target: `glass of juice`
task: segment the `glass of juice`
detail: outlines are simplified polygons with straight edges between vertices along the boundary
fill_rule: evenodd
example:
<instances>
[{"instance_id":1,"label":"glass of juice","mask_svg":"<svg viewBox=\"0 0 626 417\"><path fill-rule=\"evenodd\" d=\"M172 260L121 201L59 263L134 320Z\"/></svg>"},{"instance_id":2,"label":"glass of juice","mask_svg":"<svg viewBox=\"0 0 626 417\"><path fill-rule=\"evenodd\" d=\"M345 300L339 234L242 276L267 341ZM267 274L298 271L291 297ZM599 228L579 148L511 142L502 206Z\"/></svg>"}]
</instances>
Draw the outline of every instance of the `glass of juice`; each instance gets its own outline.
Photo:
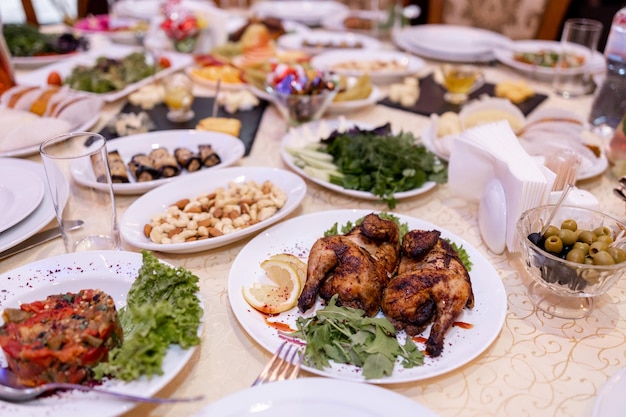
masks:
<instances>
[{"instance_id":1,"label":"glass of juice","mask_svg":"<svg viewBox=\"0 0 626 417\"><path fill-rule=\"evenodd\" d=\"M471 65L461 65L445 64L441 66L441 70L443 81L443 85L446 90L444 98L447 102L455 104L461 104L467 101L469 94L478 88L485 82L481 71L478 67Z\"/></svg>"},{"instance_id":2,"label":"glass of juice","mask_svg":"<svg viewBox=\"0 0 626 417\"><path fill-rule=\"evenodd\" d=\"M169 110L166 117L173 122L185 122L190 120L196 115L191 108L194 100L193 91L193 83L189 77L182 73L176 73L171 75L164 80L164 100Z\"/></svg>"}]
</instances>

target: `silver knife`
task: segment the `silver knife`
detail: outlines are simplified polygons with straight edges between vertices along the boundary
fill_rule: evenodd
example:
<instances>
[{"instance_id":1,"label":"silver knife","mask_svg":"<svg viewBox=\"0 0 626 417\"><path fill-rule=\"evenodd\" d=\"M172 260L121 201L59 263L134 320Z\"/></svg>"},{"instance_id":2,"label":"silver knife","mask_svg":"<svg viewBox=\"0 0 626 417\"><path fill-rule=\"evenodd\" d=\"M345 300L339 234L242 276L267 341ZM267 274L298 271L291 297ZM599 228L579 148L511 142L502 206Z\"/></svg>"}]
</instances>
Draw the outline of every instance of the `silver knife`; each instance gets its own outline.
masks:
<instances>
[{"instance_id":1,"label":"silver knife","mask_svg":"<svg viewBox=\"0 0 626 417\"><path fill-rule=\"evenodd\" d=\"M59 226L39 232L18 244L0 253L0 260L4 259L8 257L44 243L61 236L61 231ZM65 225L69 226L69 230L73 230L81 227L85 222L81 220L67 221Z\"/></svg>"}]
</instances>

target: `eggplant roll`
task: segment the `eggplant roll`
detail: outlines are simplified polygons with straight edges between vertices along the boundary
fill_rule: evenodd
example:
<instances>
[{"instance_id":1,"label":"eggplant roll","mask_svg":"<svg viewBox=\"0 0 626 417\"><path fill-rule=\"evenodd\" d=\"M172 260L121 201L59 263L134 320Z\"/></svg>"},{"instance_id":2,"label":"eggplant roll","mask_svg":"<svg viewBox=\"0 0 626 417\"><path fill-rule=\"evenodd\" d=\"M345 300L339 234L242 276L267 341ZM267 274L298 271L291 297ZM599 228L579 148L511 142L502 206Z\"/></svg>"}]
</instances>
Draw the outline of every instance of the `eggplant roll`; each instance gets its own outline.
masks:
<instances>
[{"instance_id":1,"label":"eggplant roll","mask_svg":"<svg viewBox=\"0 0 626 417\"><path fill-rule=\"evenodd\" d=\"M174 156L167 149L163 148L157 148L150 151L149 157L152 161L153 167L159 172L161 176L167 178L175 176L181 173L180 167Z\"/></svg>"},{"instance_id":2,"label":"eggplant roll","mask_svg":"<svg viewBox=\"0 0 626 417\"><path fill-rule=\"evenodd\" d=\"M200 156L203 166L207 167L211 167L216 165L221 162L219 155L215 152L210 144L203 145L199 145L199 150Z\"/></svg>"},{"instance_id":3,"label":"eggplant roll","mask_svg":"<svg viewBox=\"0 0 626 417\"><path fill-rule=\"evenodd\" d=\"M152 162L151 158L144 154L137 154L132 157L130 162L128 164L131 173L137 182L142 182L154 180L159 178L159 173L155 168Z\"/></svg>"},{"instance_id":4,"label":"eggplant roll","mask_svg":"<svg viewBox=\"0 0 626 417\"><path fill-rule=\"evenodd\" d=\"M107 157L112 181L114 183L128 183L130 182L124 161L117 150L108 153Z\"/></svg>"},{"instance_id":5,"label":"eggplant roll","mask_svg":"<svg viewBox=\"0 0 626 417\"><path fill-rule=\"evenodd\" d=\"M202 167L200 156L189 149L180 147L175 149L174 155L179 165L191 172L199 171Z\"/></svg>"}]
</instances>

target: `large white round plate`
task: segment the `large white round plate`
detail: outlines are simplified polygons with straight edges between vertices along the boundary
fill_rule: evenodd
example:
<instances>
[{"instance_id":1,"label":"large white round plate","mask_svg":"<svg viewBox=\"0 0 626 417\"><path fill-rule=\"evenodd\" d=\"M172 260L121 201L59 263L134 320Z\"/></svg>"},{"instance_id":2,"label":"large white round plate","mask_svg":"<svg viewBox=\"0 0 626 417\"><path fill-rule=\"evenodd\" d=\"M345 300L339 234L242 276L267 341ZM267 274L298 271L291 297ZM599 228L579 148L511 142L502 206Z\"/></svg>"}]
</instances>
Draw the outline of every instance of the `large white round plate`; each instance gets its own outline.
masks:
<instances>
[{"instance_id":1,"label":"large white round plate","mask_svg":"<svg viewBox=\"0 0 626 417\"><path fill-rule=\"evenodd\" d=\"M124 45L113 44L107 47L105 51L99 50L92 51L82 54L21 74L17 75L18 84L24 85L47 86L47 76L53 71L58 72L62 79L65 79L77 65L93 66L97 58L104 56L108 58L119 59L140 50L136 47ZM152 76L131 84L120 90L102 94L83 92L85 94L90 94L101 98L108 102L112 102L124 97L135 90L158 79L160 79L172 73L180 70L192 64L194 58L189 54L184 54L166 51L162 55L170 60L171 66L158 72Z\"/></svg>"},{"instance_id":2,"label":"large white round plate","mask_svg":"<svg viewBox=\"0 0 626 417\"><path fill-rule=\"evenodd\" d=\"M3 251L25 240L47 225L51 220L55 218L55 212L52 200L46 188L42 200L38 207L27 217L12 227L0 233L0 251ZM27 160L8 158L0 158L0 165L7 169L25 169L36 175L45 185L47 182L46 175L42 164ZM65 194L69 194L69 183Z\"/></svg>"},{"instance_id":3,"label":"large white round plate","mask_svg":"<svg viewBox=\"0 0 626 417\"><path fill-rule=\"evenodd\" d=\"M293 253L306 262L309 249L323 234L337 222L340 226L373 212L365 210L337 210L319 212L298 217L275 226L254 238L240 251L230 270L228 286L230 304L240 324L252 338L269 351L274 352L285 339L277 328L287 326L295 330L297 317L310 316L322 305L319 299L314 308L303 314L299 312L297 307L270 319L249 306L242 296L242 288L268 279L260 265L262 261L277 253ZM447 238L466 249L473 264L470 273L476 306L471 310L465 309L456 321L470 324L470 328L452 327L446 335L443 354L435 359L426 355L423 366L406 369L397 363L392 376L367 381L374 383L396 383L420 380L440 375L458 368L471 361L487 349L499 334L504 322L507 308L506 293L500 277L488 260L475 248L459 237L444 229L423 220L393 213L403 222L408 224L409 229L440 230L442 238ZM365 381L359 369L350 365L333 364L331 368L320 370L304 365L306 370L320 375L355 381ZM269 325L267 321L280 322L280 326ZM430 327L423 333L428 337ZM404 337L404 332L400 332L399 337Z\"/></svg>"},{"instance_id":4,"label":"large white round plate","mask_svg":"<svg viewBox=\"0 0 626 417\"><path fill-rule=\"evenodd\" d=\"M122 238L128 243L136 247L153 251L173 253L193 253L215 248L228 244L258 232L264 228L283 219L298 207L306 192L306 185L302 179L296 175L285 170L263 167L231 167L216 171L206 171L171 182L155 189L138 198L125 212L120 224ZM268 179L287 194L287 200L285 204L277 213L265 220L232 233L207 239L181 243L163 244L154 243L148 238L144 236L143 226L149 223L153 215L165 212L170 205L184 198L194 198L201 193L209 193L219 187L227 187L230 182L242 184L252 180L260 184Z\"/></svg>"},{"instance_id":5,"label":"large white round plate","mask_svg":"<svg viewBox=\"0 0 626 417\"><path fill-rule=\"evenodd\" d=\"M401 416L438 417L435 413L416 402L396 392L373 385L321 378L301 378L295 380L281 381L239 391L214 403L194 414L193 417L243 417L247 416L264 417L318 417L322 415L349 417L387 417L392 415Z\"/></svg>"},{"instance_id":6,"label":"large white round plate","mask_svg":"<svg viewBox=\"0 0 626 417\"><path fill-rule=\"evenodd\" d=\"M342 194L357 198L369 200L380 200L380 197L372 193L364 191L347 189L341 186L331 183L310 175L294 163L294 157L286 150L289 148L300 148L311 142L318 142L320 137L326 137L334 130L341 128L343 129L352 126L358 126L364 129L370 129L373 127L359 123L337 119L312 122L306 124L295 128L291 128L281 141L280 151L282 159L288 167L300 175L321 186ZM393 194L394 199L402 199L417 196L430 190L436 186L436 182L428 181L422 187Z\"/></svg>"},{"instance_id":7,"label":"large white round plate","mask_svg":"<svg viewBox=\"0 0 626 417\"><path fill-rule=\"evenodd\" d=\"M306 32L300 32L290 33L280 36L277 41L278 46L284 49L291 50L302 50L311 55L331 50L339 50L343 51L353 49L359 49L369 50L382 48L382 43L373 37L347 32L335 32L319 30L313 30Z\"/></svg>"},{"instance_id":8,"label":"large white round plate","mask_svg":"<svg viewBox=\"0 0 626 417\"><path fill-rule=\"evenodd\" d=\"M0 165L0 212L2 215L0 218L0 232L4 231L18 223L28 216L38 207L42 200L44 195L44 184L40 177L35 173L23 167L9 167L4 165Z\"/></svg>"},{"instance_id":9,"label":"large white round plate","mask_svg":"<svg viewBox=\"0 0 626 417\"><path fill-rule=\"evenodd\" d=\"M555 41L537 40L524 40L522 41L515 41L509 48L497 48L494 52L496 59L508 66L523 72L551 76L555 74L555 68L534 65L518 61L514 59L515 53L529 52L534 53L544 50L554 51L556 52L560 51L562 47L560 42ZM589 66L589 72L599 72L604 70L605 66L605 60L602 54L597 51L593 52ZM585 67L579 67L562 69L561 71L566 74L577 74L585 71ZM580 50L580 55L587 56L587 50L583 47L577 48L574 44L572 47Z\"/></svg>"},{"instance_id":10,"label":"large white round plate","mask_svg":"<svg viewBox=\"0 0 626 417\"><path fill-rule=\"evenodd\" d=\"M623 368L612 376L603 387L594 405L593 412L593 417L622 417L626 406L626 397L624 394L626 391L626 368Z\"/></svg>"},{"instance_id":11,"label":"large white round plate","mask_svg":"<svg viewBox=\"0 0 626 417\"><path fill-rule=\"evenodd\" d=\"M463 26L436 24L409 26L392 32L393 41L401 48L421 56L434 59L455 62L485 62L494 60L494 48L503 48L510 44L510 39L500 34L483 29Z\"/></svg>"},{"instance_id":12,"label":"large white round plate","mask_svg":"<svg viewBox=\"0 0 626 417\"><path fill-rule=\"evenodd\" d=\"M256 2L252 5L251 10L252 15L263 17L273 17L286 20L296 21L310 25L318 25L324 17L348 10L347 6L341 3L333 1L319 0L314 1L310 0L304 0L302 1L266 1Z\"/></svg>"},{"instance_id":13,"label":"large white round plate","mask_svg":"<svg viewBox=\"0 0 626 417\"><path fill-rule=\"evenodd\" d=\"M336 50L318 54L311 59L311 65L316 68L322 70L331 71L339 75L354 76L360 76L367 72L369 73L373 83L390 83L403 77L415 74L424 68L425 62L420 58L401 52L396 51L378 50L374 53L366 50ZM345 63L358 65L361 67L352 69L336 68L337 64L347 64ZM371 67L375 65L380 65L379 69Z\"/></svg>"},{"instance_id":14,"label":"large white round plate","mask_svg":"<svg viewBox=\"0 0 626 417\"><path fill-rule=\"evenodd\" d=\"M20 157L27 156L39 153L40 143L35 145L4 151L0 151L0 157ZM99 121L100 117L100 113L98 112L95 114L84 123L72 129L72 130L77 132L82 131L88 131ZM49 137L47 136L43 135L41 140L42 142Z\"/></svg>"},{"instance_id":15,"label":"large white round plate","mask_svg":"<svg viewBox=\"0 0 626 417\"><path fill-rule=\"evenodd\" d=\"M431 116L431 122L423 129L421 137L421 141L427 149L435 154L441 159L447 161L450 159L450 152L454 139L454 135L437 138L436 134L437 130L437 118ZM600 156L595 158L585 159L583 166L580 167L577 173L577 180L585 180L596 177L604 172L608 167L608 160L603 152ZM555 149L551 147L546 151L551 151ZM545 156L542 154L537 154L537 156Z\"/></svg>"},{"instance_id":16,"label":"large white round plate","mask_svg":"<svg viewBox=\"0 0 626 417\"><path fill-rule=\"evenodd\" d=\"M227 167L237 162L244 154L245 148L240 139L223 133L181 129L173 130L159 131L133 135L107 141L107 148L109 152L117 150L127 166L134 155L141 153L147 154L154 148L165 148L173 155L176 148L185 147L192 151L197 151L199 145L209 144L221 158L221 163L211 168L204 168L191 174L183 168L179 176L142 182L137 182L128 171L130 183L113 183L113 189L116 194L141 194L163 184L182 178L198 174L207 170L213 170ZM72 165L72 175L81 184L104 190L106 188L105 184L97 182L93 168L86 160L82 164L76 163Z\"/></svg>"},{"instance_id":17,"label":"large white round plate","mask_svg":"<svg viewBox=\"0 0 626 417\"><path fill-rule=\"evenodd\" d=\"M6 273L0 276L3 283L3 291L0 297L0 310L9 307L18 308L20 304L42 299L49 295L67 292L76 292L82 289L98 288L112 296L118 309L126 305L126 296L142 264L142 254L120 251L90 251L63 255L35 262ZM18 417L38 417L44 415L62 415L68 417L76 417L88 415L92 417L110 417L122 414L135 407L137 403L112 399L98 394L73 391L70 391L20 404L0 402L0 414ZM132 382L125 382L118 380L107 380L102 384L103 388L135 395L153 396L177 375L190 358L194 349L185 350L175 345L169 348L162 365L163 375L156 376L151 379L142 378ZM4 354L0 352L0 365L7 366Z\"/></svg>"}]
</instances>

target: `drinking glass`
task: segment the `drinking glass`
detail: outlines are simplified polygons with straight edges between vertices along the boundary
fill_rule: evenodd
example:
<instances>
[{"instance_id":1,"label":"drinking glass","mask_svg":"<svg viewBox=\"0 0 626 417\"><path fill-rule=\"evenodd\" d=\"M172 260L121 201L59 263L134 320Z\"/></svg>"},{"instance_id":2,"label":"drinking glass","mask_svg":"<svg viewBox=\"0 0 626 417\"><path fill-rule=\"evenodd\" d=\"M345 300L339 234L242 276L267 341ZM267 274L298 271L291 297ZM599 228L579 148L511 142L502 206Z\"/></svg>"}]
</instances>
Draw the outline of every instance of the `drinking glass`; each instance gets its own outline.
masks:
<instances>
[{"instance_id":1,"label":"drinking glass","mask_svg":"<svg viewBox=\"0 0 626 417\"><path fill-rule=\"evenodd\" d=\"M194 100L193 91L193 83L189 77L182 73L175 73L164 79L164 100L169 110L166 117L173 122L185 122L190 120L196 115L191 108Z\"/></svg>"},{"instance_id":2,"label":"drinking glass","mask_svg":"<svg viewBox=\"0 0 626 417\"><path fill-rule=\"evenodd\" d=\"M448 102L454 104L461 104L467 101L469 94L482 85L484 78L481 71L478 67L471 65L461 65L445 64L441 66L443 85L447 91L444 95L444 99Z\"/></svg>"}]
</instances>

